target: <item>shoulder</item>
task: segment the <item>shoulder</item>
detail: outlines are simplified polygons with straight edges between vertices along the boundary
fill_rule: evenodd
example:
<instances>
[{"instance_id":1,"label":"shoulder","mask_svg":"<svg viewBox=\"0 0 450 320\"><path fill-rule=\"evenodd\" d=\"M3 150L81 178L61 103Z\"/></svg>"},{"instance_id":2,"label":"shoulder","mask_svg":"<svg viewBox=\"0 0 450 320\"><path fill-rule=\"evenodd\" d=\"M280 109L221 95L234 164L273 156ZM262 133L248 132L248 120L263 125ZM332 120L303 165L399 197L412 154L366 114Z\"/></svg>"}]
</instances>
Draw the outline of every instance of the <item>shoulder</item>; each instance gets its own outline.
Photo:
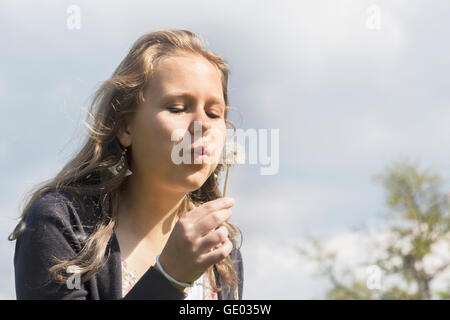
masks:
<instances>
[{"instance_id":1,"label":"shoulder","mask_svg":"<svg viewBox=\"0 0 450 320\"><path fill-rule=\"evenodd\" d=\"M230 253L229 257L231 258L237 277L238 282L237 285L238 296L239 297L235 297L235 287L232 289L229 288L222 277L218 272L216 265L214 265L214 270L216 282L219 287L223 287L223 290L218 292L218 300L234 300L237 298L237 300L241 300L243 295L243 284L244 280L242 256L239 248L234 247Z\"/></svg>"},{"instance_id":2,"label":"shoulder","mask_svg":"<svg viewBox=\"0 0 450 320\"><path fill-rule=\"evenodd\" d=\"M76 213L70 209L70 197L60 192L49 191L40 195L29 207L22 222L21 233L17 239L14 256L15 281L16 285L16 295L18 299L84 299L87 294L86 290L72 290L55 280L50 270L61 260L69 259L73 257L81 250L85 235L77 222Z\"/></svg>"},{"instance_id":3,"label":"shoulder","mask_svg":"<svg viewBox=\"0 0 450 320\"><path fill-rule=\"evenodd\" d=\"M243 260L242 254L240 248L234 246L230 254L231 259L234 265L236 271L239 278L243 281L243 275L244 271Z\"/></svg>"},{"instance_id":4,"label":"shoulder","mask_svg":"<svg viewBox=\"0 0 450 320\"><path fill-rule=\"evenodd\" d=\"M66 223L70 222L70 217L69 202L70 200L66 194L62 192L52 191L47 191L39 196L30 206L26 213L25 217L25 221L28 226L39 224L46 222L55 222Z\"/></svg>"},{"instance_id":5,"label":"shoulder","mask_svg":"<svg viewBox=\"0 0 450 320\"><path fill-rule=\"evenodd\" d=\"M93 215L88 213L92 212L87 205L86 210L87 214L80 215L80 206L78 201L76 201L75 197L66 192L53 190L43 192L30 206L23 220L23 231L32 231L37 234L46 235L46 232L59 232L67 236L78 238L82 239L86 237L87 228L92 228L95 223L96 219L92 219Z\"/></svg>"},{"instance_id":6,"label":"shoulder","mask_svg":"<svg viewBox=\"0 0 450 320\"><path fill-rule=\"evenodd\" d=\"M96 198L85 196L81 198L64 191L49 190L43 193L36 199L30 207L27 213L31 218L36 218L40 217L47 218L51 217L60 219L69 222L75 217L78 219L82 218L88 220L94 218L93 223L98 218L96 210L97 206L94 206ZM81 209L83 207L83 212Z\"/></svg>"},{"instance_id":7,"label":"shoulder","mask_svg":"<svg viewBox=\"0 0 450 320\"><path fill-rule=\"evenodd\" d=\"M230 256L234 265L235 270L237 274L238 280L238 290L239 300L241 300L243 295L244 272L244 268L242 254L240 248L236 247L233 247L232 252L231 250Z\"/></svg>"},{"instance_id":8,"label":"shoulder","mask_svg":"<svg viewBox=\"0 0 450 320\"><path fill-rule=\"evenodd\" d=\"M232 252L231 250L230 256L232 260L235 265L241 265L243 264L243 260L242 255L240 248L236 247L233 247Z\"/></svg>"},{"instance_id":9,"label":"shoulder","mask_svg":"<svg viewBox=\"0 0 450 320\"><path fill-rule=\"evenodd\" d=\"M15 256L15 263L25 265L30 261L34 263L41 262L46 268L50 267L50 261L54 262L54 257L71 257L80 252L89 236L93 228L84 224L78 212L78 207L75 203L73 197L64 192L58 191L46 191L33 201L26 212L21 222L20 231L17 238Z\"/></svg>"}]
</instances>

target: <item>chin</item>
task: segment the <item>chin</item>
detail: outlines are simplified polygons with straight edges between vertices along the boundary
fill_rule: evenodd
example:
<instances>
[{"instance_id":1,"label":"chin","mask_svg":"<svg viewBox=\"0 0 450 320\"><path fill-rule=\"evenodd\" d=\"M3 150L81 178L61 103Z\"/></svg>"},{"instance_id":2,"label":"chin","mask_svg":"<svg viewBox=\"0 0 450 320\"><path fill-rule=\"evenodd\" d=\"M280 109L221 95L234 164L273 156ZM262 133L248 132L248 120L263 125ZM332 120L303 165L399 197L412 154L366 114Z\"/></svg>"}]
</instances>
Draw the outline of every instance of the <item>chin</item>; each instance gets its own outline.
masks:
<instances>
[{"instance_id":1,"label":"chin","mask_svg":"<svg viewBox=\"0 0 450 320\"><path fill-rule=\"evenodd\" d=\"M182 184L186 185L187 189L191 191L197 190L198 189L205 183L208 178L208 174L209 170L200 170L196 171L193 171L187 174L184 178Z\"/></svg>"}]
</instances>

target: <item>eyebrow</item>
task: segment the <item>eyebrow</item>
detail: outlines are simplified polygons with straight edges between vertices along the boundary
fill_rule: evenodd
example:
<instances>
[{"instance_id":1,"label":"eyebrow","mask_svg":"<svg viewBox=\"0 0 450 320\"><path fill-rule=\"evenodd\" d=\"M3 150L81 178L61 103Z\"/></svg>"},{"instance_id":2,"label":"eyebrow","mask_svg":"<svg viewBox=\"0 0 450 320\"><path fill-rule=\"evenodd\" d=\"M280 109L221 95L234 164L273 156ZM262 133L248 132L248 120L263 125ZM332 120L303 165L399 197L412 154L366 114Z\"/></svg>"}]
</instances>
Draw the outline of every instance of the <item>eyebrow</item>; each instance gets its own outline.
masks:
<instances>
[{"instance_id":1,"label":"eyebrow","mask_svg":"<svg viewBox=\"0 0 450 320\"><path fill-rule=\"evenodd\" d=\"M177 98L183 98L191 101L195 100L195 96L188 92L179 92L177 93L170 93L165 95L161 98L161 102L164 103L168 102L168 100L169 100ZM225 104L224 100L214 96L210 96L207 100L207 102L211 102L223 105L225 105Z\"/></svg>"}]
</instances>

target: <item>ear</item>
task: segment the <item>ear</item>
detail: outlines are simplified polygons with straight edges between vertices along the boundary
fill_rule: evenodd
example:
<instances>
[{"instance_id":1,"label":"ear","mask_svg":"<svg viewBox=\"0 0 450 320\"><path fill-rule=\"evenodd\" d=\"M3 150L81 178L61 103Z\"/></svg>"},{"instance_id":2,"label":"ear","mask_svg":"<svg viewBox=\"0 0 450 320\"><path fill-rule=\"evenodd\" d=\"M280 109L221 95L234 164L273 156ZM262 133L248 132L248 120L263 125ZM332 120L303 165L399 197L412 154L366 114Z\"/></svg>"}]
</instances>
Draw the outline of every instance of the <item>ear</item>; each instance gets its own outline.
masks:
<instances>
[{"instance_id":1,"label":"ear","mask_svg":"<svg viewBox=\"0 0 450 320\"><path fill-rule=\"evenodd\" d=\"M120 120L120 122L117 137L123 147L129 147L132 143L132 128L131 121L125 118L124 118Z\"/></svg>"}]
</instances>

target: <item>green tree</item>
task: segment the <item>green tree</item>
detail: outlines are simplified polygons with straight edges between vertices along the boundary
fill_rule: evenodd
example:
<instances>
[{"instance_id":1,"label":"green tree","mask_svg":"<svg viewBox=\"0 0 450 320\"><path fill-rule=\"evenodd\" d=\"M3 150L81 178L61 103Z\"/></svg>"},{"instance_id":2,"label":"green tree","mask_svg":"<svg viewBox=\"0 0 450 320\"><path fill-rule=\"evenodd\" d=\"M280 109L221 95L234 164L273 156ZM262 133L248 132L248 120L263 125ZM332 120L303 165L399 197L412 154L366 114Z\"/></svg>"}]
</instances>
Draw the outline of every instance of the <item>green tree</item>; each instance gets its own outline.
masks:
<instances>
[{"instance_id":1,"label":"green tree","mask_svg":"<svg viewBox=\"0 0 450 320\"><path fill-rule=\"evenodd\" d=\"M369 290L366 283L353 277L348 283L340 280L335 269L337 252L326 252L322 243L316 238L309 236L313 249L297 248L299 253L313 260L318 266L318 274L329 278L333 286L326 295L326 299L418 299L425 300L435 298L450 299L450 282L447 291L432 292L431 283L439 275L450 268L448 254L441 258L440 264L432 270L428 270L425 266L425 259L434 253L433 250L437 244L450 242L450 198L448 193L442 192L443 180L440 176L427 170L420 171L416 165L411 164L407 161L401 161L387 167L383 173L374 176L374 181L381 184L386 192L386 204L390 210L385 216L388 233L387 241L378 245L377 251L383 253L372 261L368 261L365 265L377 265L383 272L383 277L395 276L401 279L403 286L395 285L378 290ZM347 269L346 274L352 274L351 270Z\"/></svg>"}]
</instances>

